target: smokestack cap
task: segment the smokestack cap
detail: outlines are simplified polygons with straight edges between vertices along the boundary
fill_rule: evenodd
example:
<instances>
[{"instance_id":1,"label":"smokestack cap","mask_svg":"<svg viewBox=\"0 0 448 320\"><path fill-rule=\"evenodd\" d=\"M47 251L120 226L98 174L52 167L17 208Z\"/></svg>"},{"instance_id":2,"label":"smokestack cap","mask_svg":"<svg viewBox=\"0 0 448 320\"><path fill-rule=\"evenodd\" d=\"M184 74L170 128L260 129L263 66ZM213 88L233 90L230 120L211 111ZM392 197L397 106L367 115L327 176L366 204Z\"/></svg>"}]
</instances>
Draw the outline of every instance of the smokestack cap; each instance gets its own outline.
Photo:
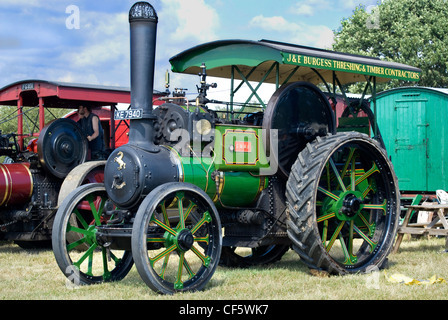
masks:
<instances>
[{"instance_id":1,"label":"smokestack cap","mask_svg":"<svg viewBox=\"0 0 448 320\"><path fill-rule=\"evenodd\" d=\"M158 19L157 14L155 10L152 5L146 2L138 2L134 4L130 10L129 15L129 22L140 21L147 21L158 22Z\"/></svg>"}]
</instances>

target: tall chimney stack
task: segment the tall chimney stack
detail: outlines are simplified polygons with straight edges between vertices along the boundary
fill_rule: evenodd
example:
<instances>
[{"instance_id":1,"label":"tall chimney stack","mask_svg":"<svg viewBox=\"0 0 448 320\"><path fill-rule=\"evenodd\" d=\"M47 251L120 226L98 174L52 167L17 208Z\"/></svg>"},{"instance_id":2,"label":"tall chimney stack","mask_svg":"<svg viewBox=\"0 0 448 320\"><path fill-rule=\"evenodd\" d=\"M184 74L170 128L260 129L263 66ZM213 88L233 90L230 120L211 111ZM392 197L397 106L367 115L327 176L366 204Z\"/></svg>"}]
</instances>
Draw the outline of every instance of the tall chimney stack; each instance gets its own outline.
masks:
<instances>
[{"instance_id":1,"label":"tall chimney stack","mask_svg":"<svg viewBox=\"0 0 448 320\"><path fill-rule=\"evenodd\" d=\"M131 109L139 109L143 110L142 119L130 120L129 143L150 152L158 152L159 148L153 143L155 117L152 112L153 108L153 95L154 77L156 46L156 38L158 18L155 10L152 5L146 2L136 2L129 11L130 35L131 69Z\"/></svg>"}]
</instances>

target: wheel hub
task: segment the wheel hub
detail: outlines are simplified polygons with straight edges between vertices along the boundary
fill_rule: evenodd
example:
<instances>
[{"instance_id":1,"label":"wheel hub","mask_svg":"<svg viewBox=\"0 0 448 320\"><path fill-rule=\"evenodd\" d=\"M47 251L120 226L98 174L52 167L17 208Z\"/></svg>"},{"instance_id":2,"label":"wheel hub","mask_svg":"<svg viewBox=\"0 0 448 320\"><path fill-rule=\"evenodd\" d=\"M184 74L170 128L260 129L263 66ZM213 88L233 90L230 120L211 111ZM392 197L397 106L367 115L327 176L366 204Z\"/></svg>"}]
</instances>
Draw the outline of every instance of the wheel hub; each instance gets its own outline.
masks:
<instances>
[{"instance_id":1,"label":"wheel hub","mask_svg":"<svg viewBox=\"0 0 448 320\"><path fill-rule=\"evenodd\" d=\"M193 245L194 241L194 238L192 234L189 230L185 229L182 229L178 234L176 238L177 240L177 244L178 248L182 250L182 251L186 251L190 250Z\"/></svg>"},{"instance_id":2,"label":"wheel hub","mask_svg":"<svg viewBox=\"0 0 448 320\"><path fill-rule=\"evenodd\" d=\"M341 209L344 214L348 217L353 217L358 213L362 203L362 200L357 198L354 194L350 194L345 197L343 201L343 205Z\"/></svg>"},{"instance_id":3,"label":"wheel hub","mask_svg":"<svg viewBox=\"0 0 448 320\"><path fill-rule=\"evenodd\" d=\"M339 220L344 221L350 221L355 219L358 215L362 209L363 200L361 192L356 191L348 191L338 194L339 200L335 200L327 201L325 205L324 204L324 209L329 213L333 212Z\"/></svg>"},{"instance_id":4,"label":"wheel hub","mask_svg":"<svg viewBox=\"0 0 448 320\"><path fill-rule=\"evenodd\" d=\"M98 231L95 225L91 225L87 228L87 232L85 236L86 240L86 241L89 245L98 244L99 244L96 238L97 231Z\"/></svg>"}]
</instances>

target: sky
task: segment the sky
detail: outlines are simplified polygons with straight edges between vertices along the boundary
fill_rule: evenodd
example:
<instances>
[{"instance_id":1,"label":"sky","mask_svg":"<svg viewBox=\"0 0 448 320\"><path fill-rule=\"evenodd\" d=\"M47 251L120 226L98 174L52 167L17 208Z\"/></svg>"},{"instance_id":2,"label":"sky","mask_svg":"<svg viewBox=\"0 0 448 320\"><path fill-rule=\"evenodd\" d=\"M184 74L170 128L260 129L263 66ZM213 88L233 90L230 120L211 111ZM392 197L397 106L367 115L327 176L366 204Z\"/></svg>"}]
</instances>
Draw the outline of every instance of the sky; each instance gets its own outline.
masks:
<instances>
[{"instance_id":1,"label":"sky","mask_svg":"<svg viewBox=\"0 0 448 320\"><path fill-rule=\"evenodd\" d=\"M17 81L33 79L126 87L130 87L129 38L128 12L136 0L0 0L0 88ZM156 68L154 89L164 91L165 73L170 67L169 58L182 51L205 42L227 39L261 40L267 39L321 48L330 48L333 40L333 30L340 28L341 20L350 16L357 5L361 4L367 7L377 4L376 0L175 0L150 0L159 17L157 45ZM184 87L189 89L189 94L195 93L195 87L200 78L171 74L171 88Z\"/></svg>"}]
</instances>

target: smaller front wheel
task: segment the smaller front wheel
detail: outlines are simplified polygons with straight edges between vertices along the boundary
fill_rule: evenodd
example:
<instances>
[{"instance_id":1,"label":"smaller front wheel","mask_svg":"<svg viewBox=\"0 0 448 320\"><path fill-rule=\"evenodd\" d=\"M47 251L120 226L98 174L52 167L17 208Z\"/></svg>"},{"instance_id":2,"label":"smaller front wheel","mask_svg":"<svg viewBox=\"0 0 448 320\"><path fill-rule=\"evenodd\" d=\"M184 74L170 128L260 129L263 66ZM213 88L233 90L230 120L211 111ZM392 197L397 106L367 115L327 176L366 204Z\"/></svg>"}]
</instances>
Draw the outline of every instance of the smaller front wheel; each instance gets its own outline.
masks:
<instances>
[{"instance_id":1,"label":"smaller front wheel","mask_svg":"<svg viewBox=\"0 0 448 320\"><path fill-rule=\"evenodd\" d=\"M124 278L133 266L132 254L128 251L110 249L102 246L96 239L97 227L107 224L109 217L104 214L105 203L108 199L103 183L96 183L84 185L74 190L67 196L58 209L53 226L52 241L54 254L58 265L67 278L76 284L94 284L113 281L118 281Z\"/></svg>"},{"instance_id":2,"label":"smaller front wheel","mask_svg":"<svg viewBox=\"0 0 448 320\"><path fill-rule=\"evenodd\" d=\"M194 185L183 183L168 183L158 187L148 194L138 209L133 226L132 237L132 252L137 270L144 281L150 288L159 293L166 294L172 294L176 292L201 290L207 283L214 273L219 261L222 246L221 225L218 213L212 201L203 191Z\"/></svg>"}]
</instances>

